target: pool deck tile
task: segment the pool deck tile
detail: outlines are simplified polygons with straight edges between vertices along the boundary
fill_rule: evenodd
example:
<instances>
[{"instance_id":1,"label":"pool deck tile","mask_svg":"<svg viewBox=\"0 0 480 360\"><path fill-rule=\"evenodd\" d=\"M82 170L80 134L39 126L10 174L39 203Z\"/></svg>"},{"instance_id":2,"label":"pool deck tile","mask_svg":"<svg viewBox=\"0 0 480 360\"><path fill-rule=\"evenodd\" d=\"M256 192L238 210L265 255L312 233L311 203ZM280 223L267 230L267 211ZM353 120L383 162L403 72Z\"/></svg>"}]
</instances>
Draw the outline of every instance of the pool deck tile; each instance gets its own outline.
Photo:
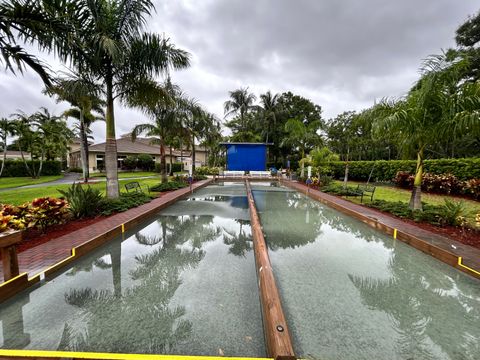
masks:
<instances>
[{"instance_id":1,"label":"pool deck tile","mask_svg":"<svg viewBox=\"0 0 480 360\"><path fill-rule=\"evenodd\" d=\"M189 187L166 193L148 203L114 215L96 223L62 236L19 253L18 258L20 274L26 272L31 277L51 266L61 261L71 255L71 249L82 244L91 239L119 226L127 221L144 214L168 202L181 197L189 193ZM197 182L192 186L194 190L204 185L208 180ZM0 283L3 282L3 272L1 264L0 267Z\"/></svg>"},{"instance_id":2,"label":"pool deck tile","mask_svg":"<svg viewBox=\"0 0 480 360\"><path fill-rule=\"evenodd\" d=\"M316 190L310 189L311 194L318 198L324 199L329 202L335 203L347 209L358 212L388 226L395 228L406 233L419 238L424 241L453 253L457 256L461 256L463 260L463 264L468 266L480 272L480 249L464 244L449 238L419 227L392 216L368 207L357 204L339 197ZM288 183L289 187L305 191L306 185L295 181L287 181L283 180L284 183Z\"/></svg>"}]
</instances>

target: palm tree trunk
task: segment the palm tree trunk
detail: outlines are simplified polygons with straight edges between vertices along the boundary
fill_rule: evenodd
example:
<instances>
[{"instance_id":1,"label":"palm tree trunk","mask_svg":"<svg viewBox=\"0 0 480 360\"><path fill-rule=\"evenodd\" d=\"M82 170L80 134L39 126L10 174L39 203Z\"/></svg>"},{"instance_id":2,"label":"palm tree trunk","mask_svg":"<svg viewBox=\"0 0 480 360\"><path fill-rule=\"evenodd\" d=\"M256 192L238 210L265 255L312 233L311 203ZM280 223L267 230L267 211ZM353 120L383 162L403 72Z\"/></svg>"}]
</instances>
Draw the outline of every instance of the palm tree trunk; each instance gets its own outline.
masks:
<instances>
[{"instance_id":1,"label":"palm tree trunk","mask_svg":"<svg viewBox=\"0 0 480 360\"><path fill-rule=\"evenodd\" d=\"M180 153L181 165L181 171L182 173L184 169L183 162L183 141L181 137L180 140L180 149L181 155Z\"/></svg>"},{"instance_id":2,"label":"palm tree trunk","mask_svg":"<svg viewBox=\"0 0 480 360\"><path fill-rule=\"evenodd\" d=\"M349 168L349 147L347 147L347 153L346 162L344 178L343 188L346 189L347 187L348 180Z\"/></svg>"},{"instance_id":3,"label":"palm tree trunk","mask_svg":"<svg viewBox=\"0 0 480 360\"><path fill-rule=\"evenodd\" d=\"M119 198L118 170L118 163L117 148L115 134L114 106L113 93L113 77L111 73L111 68L110 68L105 79L106 80L107 96L106 126L106 138L105 155L106 185L107 198Z\"/></svg>"},{"instance_id":4,"label":"palm tree trunk","mask_svg":"<svg viewBox=\"0 0 480 360\"><path fill-rule=\"evenodd\" d=\"M301 154L301 158L300 162L301 164L301 172L300 177L303 178L305 173L304 170L305 166L304 168L304 161L301 160L304 158L304 151L302 148Z\"/></svg>"},{"instance_id":5,"label":"palm tree trunk","mask_svg":"<svg viewBox=\"0 0 480 360\"><path fill-rule=\"evenodd\" d=\"M193 178L193 174L195 173L195 161L196 157L195 148L195 137L196 136L192 135L192 174L191 174Z\"/></svg>"},{"instance_id":6,"label":"palm tree trunk","mask_svg":"<svg viewBox=\"0 0 480 360\"><path fill-rule=\"evenodd\" d=\"M5 165L7 149L7 145L6 141L7 141L6 135L3 140L3 158L2 165L0 169L0 176L1 178Z\"/></svg>"},{"instance_id":7,"label":"palm tree trunk","mask_svg":"<svg viewBox=\"0 0 480 360\"><path fill-rule=\"evenodd\" d=\"M41 173L43 168L43 164L45 157L45 144L43 144L42 151L41 155L40 160L38 171L36 175L36 178L40 178Z\"/></svg>"},{"instance_id":8,"label":"palm tree trunk","mask_svg":"<svg viewBox=\"0 0 480 360\"><path fill-rule=\"evenodd\" d=\"M26 168L28 174L32 175L32 174L28 165L25 159L23 151L20 144L20 138L18 142L19 152L20 150L22 160ZM32 155L31 156L31 160L33 160ZM32 161L32 165L33 167L33 163Z\"/></svg>"},{"instance_id":9,"label":"palm tree trunk","mask_svg":"<svg viewBox=\"0 0 480 360\"><path fill-rule=\"evenodd\" d=\"M169 175L173 175L172 170L173 165L172 154L172 147L170 144L169 150L170 160L170 164Z\"/></svg>"},{"instance_id":10,"label":"palm tree trunk","mask_svg":"<svg viewBox=\"0 0 480 360\"><path fill-rule=\"evenodd\" d=\"M417 153L417 161L416 170L413 189L412 192L409 204L409 208L413 210L422 210L421 195L421 190L423 171L423 145Z\"/></svg>"},{"instance_id":11,"label":"palm tree trunk","mask_svg":"<svg viewBox=\"0 0 480 360\"><path fill-rule=\"evenodd\" d=\"M166 159L165 144L163 138L163 136L160 140L160 146L161 166L161 182L164 183L168 182L168 179L166 169Z\"/></svg>"},{"instance_id":12,"label":"palm tree trunk","mask_svg":"<svg viewBox=\"0 0 480 360\"><path fill-rule=\"evenodd\" d=\"M82 109L80 107L80 138L81 146L80 153L82 165L82 170L84 182L87 183L88 181L89 174L87 173L89 172L88 165L88 153L87 155L88 148L88 144L86 141L86 137L84 119L84 113Z\"/></svg>"}]
</instances>

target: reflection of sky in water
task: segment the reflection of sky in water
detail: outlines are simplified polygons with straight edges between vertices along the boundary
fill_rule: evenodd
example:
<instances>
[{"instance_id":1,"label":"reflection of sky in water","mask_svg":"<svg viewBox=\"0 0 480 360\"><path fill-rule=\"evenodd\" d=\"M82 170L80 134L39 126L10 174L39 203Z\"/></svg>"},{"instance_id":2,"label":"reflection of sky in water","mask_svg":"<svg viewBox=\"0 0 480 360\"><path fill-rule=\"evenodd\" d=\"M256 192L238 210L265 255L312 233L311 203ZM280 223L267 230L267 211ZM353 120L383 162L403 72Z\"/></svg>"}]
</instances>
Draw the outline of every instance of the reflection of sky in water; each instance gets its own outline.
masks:
<instances>
[{"instance_id":1,"label":"reflection of sky in water","mask_svg":"<svg viewBox=\"0 0 480 360\"><path fill-rule=\"evenodd\" d=\"M1 306L0 317L2 328L1 345L5 348L15 348L111 352L168 353L207 355L218 355L220 351L226 355L265 356L260 309L248 217L245 206L231 207L232 197L237 205L242 203L241 195L246 196L242 185L222 187L222 199L204 189L196 201L182 200L160 212L156 219L148 221L137 233L129 232L124 240L116 239L78 261L71 267L44 285L23 293ZM210 198L202 201L201 196Z\"/></svg>"},{"instance_id":2,"label":"reflection of sky in water","mask_svg":"<svg viewBox=\"0 0 480 360\"><path fill-rule=\"evenodd\" d=\"M326 359L479 359L480 349L480 282L417 250L378 232L364 224L297 193L257 191L254 187L254 195L260 215L288 322L293 334L295 351L299 356Z\"/></svg>"}]
</instances>

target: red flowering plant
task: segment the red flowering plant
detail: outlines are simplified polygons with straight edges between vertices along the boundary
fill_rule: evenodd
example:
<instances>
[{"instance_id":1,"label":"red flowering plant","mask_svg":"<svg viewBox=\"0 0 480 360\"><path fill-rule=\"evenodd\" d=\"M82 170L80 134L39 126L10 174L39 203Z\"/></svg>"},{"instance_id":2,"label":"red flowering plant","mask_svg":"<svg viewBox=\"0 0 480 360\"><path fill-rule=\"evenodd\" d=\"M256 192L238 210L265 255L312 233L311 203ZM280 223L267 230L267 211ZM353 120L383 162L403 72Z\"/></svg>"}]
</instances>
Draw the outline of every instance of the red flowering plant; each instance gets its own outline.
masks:
<instances>
[{"instance_id":1,"label":"red flowering plant","mask_svg":"<svg viewBox=\"0 0 480 360\"><path fill-rule=\"evenodd\" d=\"M26 216L27 227L34 227L39 228L43 231L49 226L66 222L70 216L68 204L65 200L54 198L47 197L43 198L38 198L33 200L30 205L28 213Z\"/></svg>"}]
</instances>

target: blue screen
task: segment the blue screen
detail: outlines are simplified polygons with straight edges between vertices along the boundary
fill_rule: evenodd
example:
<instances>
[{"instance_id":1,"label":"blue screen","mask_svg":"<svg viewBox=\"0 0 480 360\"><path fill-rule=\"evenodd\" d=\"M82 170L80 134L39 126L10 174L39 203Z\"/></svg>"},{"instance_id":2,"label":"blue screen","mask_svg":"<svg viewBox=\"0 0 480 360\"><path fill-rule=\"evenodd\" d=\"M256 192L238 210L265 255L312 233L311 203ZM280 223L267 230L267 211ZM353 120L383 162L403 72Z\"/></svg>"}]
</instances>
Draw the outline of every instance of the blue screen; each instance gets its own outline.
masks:
<instances>
[{"instance_id":1,"label":"blue screen","mask_svg":"<svg viewBox=\"0 0 480 360\"><path fill-rule=\"evenodd\" d=\"M241 171L266 171L266 144L227 144L227 170L236 171L234 170Z\"/></svg>"}]
</instances>

